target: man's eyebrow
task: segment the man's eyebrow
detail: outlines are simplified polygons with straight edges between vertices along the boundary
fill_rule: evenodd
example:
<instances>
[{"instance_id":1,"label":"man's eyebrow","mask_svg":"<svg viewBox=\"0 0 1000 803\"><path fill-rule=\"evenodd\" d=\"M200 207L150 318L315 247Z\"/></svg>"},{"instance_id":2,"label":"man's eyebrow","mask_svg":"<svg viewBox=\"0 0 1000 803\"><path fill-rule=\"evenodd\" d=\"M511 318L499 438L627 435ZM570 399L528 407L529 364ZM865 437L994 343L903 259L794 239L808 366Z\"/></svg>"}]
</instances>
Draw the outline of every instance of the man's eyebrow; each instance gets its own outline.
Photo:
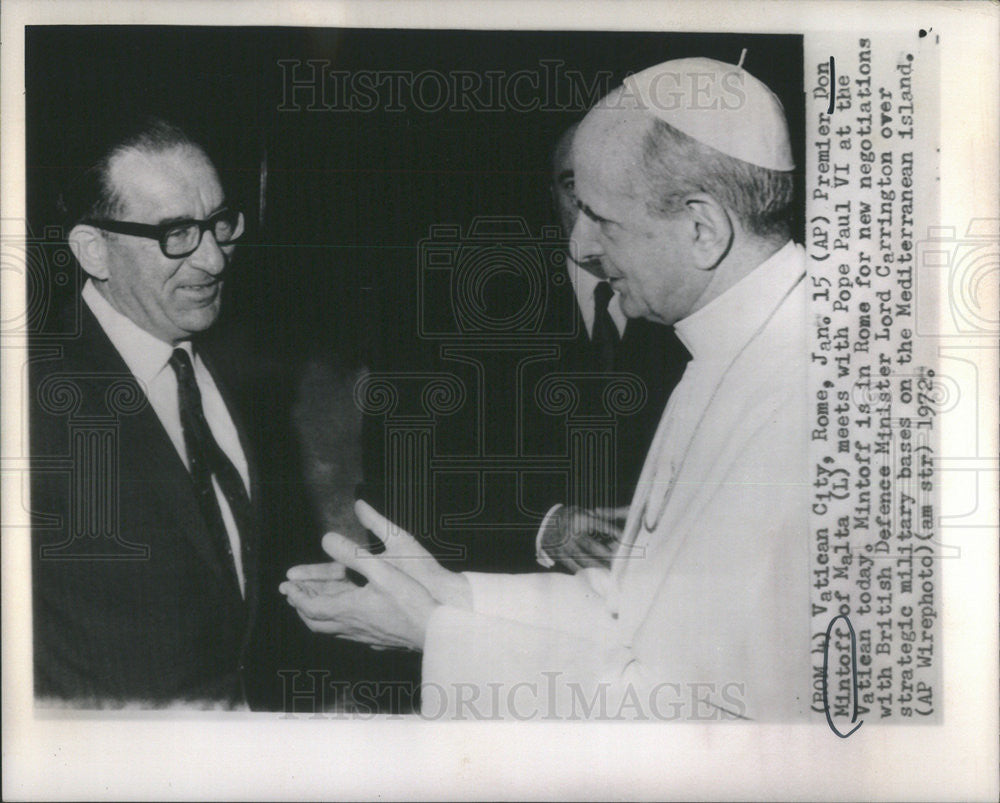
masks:
<instances>
[{"instance_id":1,"label":"man's eyebrow","mask_svg":"<svg viewBox=\"0 0 1000 803\"><path fill-rule=\"evenodd\" d=\"M188 223L195 219L189 216L179 216L177 217L172 217L159 220L156 225L162 227L168 227L177 224Z\"/></svg>"},{"instance_id":2,"label":"man's eyebrow","mask_svg":"<svg viewBox=\"0 0 1000 803\"><path fill-rule=\"evenodd\" d=\"M190 223L196 219L189 216L176 216L160 220L156 225L162 227L167 227L184 223ZM227 203L224 201L206 216L206 220L226 208Z\"/></svg>"}]
</instances>

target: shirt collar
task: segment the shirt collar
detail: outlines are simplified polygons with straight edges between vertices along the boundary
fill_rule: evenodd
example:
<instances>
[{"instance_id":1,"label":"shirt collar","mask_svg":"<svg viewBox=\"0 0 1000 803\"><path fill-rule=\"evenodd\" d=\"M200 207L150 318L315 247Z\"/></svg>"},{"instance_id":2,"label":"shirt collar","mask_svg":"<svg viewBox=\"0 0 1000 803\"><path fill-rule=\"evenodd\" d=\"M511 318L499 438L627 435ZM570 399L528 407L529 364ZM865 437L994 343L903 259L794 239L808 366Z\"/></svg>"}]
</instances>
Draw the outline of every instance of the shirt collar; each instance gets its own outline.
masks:
<instances>
[{"instance_id":1,"label":"shirt collar","mask_svg":"<svg viewBox=\"0 0 1000 803\"><path fill-rule=\"evenodd\" d=\"M576 297L577 303L583 317L588 333L592 333L594 318L594 293L596 288L603 280L581 266L575 260L567 256L567 272ZM614 291L608 305L608 311L621 335L627 323L627 318L620 308L620 294Z\"/></svg>"},{"instance_id":2,"label":"shirt collar","mask_svg":"<svg viewBox=\"0 0 1000 803\"><path fill-rule=\"evenodd\" d=\"M790 240L779 250L735 284L705 306L675 324L675 331L695 360L723 360L734 355L767 319L804 272L804 248Z\"/></svg>"},{"instance_id":3,"label":"shirt collar","mask_svg":"<svg viewBox=\"0 0 1000 803\"><path fill-rule=\"evenodd\" d=\"M87 279L81 294L100 325L122 357L131 372L145 387L149 386L166 367L175 347L161 340L145 330L113 307L97 288L92 279ZM193 358L190 342L185 341L177 346L186 349Z\"/></svg>"},{"instance_id":4,"label":"shirt collar","mask_svg":"<svg viewBox=\"0 0 1000 803\"><path fill-rule=\"evenodd\" d=\"M576 261L571 258L567 257L567 268L571 284L577 297L581 301L581 306L585 303L592 300L593 296L594 290L601 280L589 271L580 266Z\"/></svg>"}]
</instances>

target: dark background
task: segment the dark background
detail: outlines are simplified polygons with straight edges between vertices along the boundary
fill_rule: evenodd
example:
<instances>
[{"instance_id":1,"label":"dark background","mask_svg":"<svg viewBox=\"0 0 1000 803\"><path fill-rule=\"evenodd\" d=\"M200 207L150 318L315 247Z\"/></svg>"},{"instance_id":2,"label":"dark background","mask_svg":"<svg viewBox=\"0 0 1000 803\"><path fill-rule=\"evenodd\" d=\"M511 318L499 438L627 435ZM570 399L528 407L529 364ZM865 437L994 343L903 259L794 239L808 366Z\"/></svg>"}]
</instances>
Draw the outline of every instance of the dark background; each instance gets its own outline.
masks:
<instances>
[{"instance_id":1,"label":"dark background","mask_svg":"<svg viewBox=\"0 0 1000 803\"><path fill-rule=\"evenodd\" d=\"M635 33L164 27L29 27L26 33L26 143L30 322L37 339L73 337L73 330L59 330L59 308L76 302L82 278L68 252L57 204L60 188L87 164L91 145L124 114L149 113L173 120L208 148L231 198L245 210L249 229L237 252L221 318L210 334L227 350L263 445L264 471L286 495L277 514L283 524L268 553L275 610L264 645L271 681L279 667L333 669L330 679L415 680L417 658L313 639L283 605L275 589L287 565L323 559L318 536L326 528L349 530L355 485L363 480L362 422L351 392L360 371L440 371L439 341L419 335L421 247L434 226L453 224L466 238L473 220L487 216L520 217L530 240L555 223L548 192L550 151L561 132L630 73L675 57L707 56L734 64L747 47L746 69L777 93L786 107L796 164L803 165L802 40L797 36ZM359 71L433 71L443 75L500 73L502 78L523 69L543 82L538 90L524 89L524 101L545 100L543 109L517 108L488 96L488 88L470 92L489 108L429 111L411 104L408 90L393 107L348 110L335 80L322 87L322 70L357 76ZM447 321L451 312L447 298L429 298L424 320ZM368 457L379 457L379 423L367 420ZM517 286L499 284L486 292L517 305ZM314 74L314 88L289 92L288 80L307 81ZM391 709L409 706L407 695L378 705ZM451 429L458 442L470 434L459 421ZM801 202L793 230L801 242ZM801 167L796 183L801 201L803 182Z\"/></svg>"}]
</instances>

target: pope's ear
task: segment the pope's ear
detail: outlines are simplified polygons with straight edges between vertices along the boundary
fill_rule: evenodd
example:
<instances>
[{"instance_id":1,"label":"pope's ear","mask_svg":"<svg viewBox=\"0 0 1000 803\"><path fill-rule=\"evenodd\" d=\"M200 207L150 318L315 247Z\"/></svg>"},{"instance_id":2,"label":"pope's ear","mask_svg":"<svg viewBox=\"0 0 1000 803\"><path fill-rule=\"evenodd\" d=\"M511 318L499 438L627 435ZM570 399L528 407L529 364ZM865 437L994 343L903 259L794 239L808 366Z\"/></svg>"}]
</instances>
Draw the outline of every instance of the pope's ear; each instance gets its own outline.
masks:
<instances>
[{"instance_id":1,"label":"pope's ear","mask_svg":"<svg viewBox=\"0 0 1000 803\"><path fill-rule=\"evenodd\" d=\"M694 226L694 233L692 245L697 267L704 270L710 270L716 267L729 251L734 234L733 225L728 212L713 196L706 193L694 193L685 198L685 207Z\"/></svg>"},{"instance_id":2,"label":"pope's ear","mask_svg":"<svg viewBox=\"0 0 1000 803\"><path fill-rule=\"evenodd\" d=\"M107 241L102 231L92 226L84 224L78 224L69 233L68 242L71 249L85 272L94 279L106 280L108 276L106 255Z\"/></svg>"}]
</instances>

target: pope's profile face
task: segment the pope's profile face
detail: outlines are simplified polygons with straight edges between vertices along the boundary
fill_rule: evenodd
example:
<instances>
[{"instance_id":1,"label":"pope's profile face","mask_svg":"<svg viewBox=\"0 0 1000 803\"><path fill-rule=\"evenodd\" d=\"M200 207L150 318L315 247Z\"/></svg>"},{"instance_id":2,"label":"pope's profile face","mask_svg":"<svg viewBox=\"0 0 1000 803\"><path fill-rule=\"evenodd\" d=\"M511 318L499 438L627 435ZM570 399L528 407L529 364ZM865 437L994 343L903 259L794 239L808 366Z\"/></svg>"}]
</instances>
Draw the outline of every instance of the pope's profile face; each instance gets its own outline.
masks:
<instances>
[{"instance_id":1,"label":"pope's profile face","mask_svg":"<svg viewBox=\"0 0 1000 803\"><path fill-rule=\"evenodd\" d=\"M229 262L235 245L219 246L211 231L205 231L197 250L182 259L164 256L157 240L138 236L106 233L106 256L107 281L102 289L112 305L142 328L165 342L173 344L209 328L219 316L224 271ZM201 151L189 146L176 146L163 151L150 152L130 148L113 158L109 171L109 179L120 201L120 210L114 217L119 220L156 225L182 221L207 219L225 205L224 193L213 165Z\"/></svg>"},{"instance_id":2,"label":"pope's profile face","mask_svg":"<svg viewBox=\"0 0 1000 803\"><path fill-rule=\"evenodd\" d=\"M644 317L661 323L672 324L686 316L709 281L710 273L692 268L691 257L691 222L684 212L667 217L650 211L649 194L642 172L642 138L649 125L648 118L612 109L594 110L581 124L574 141L575 190L580 206L572 237L574 253L582 260L598 260L613 289L620 293L622 310L629 317Z\"/></svg>"}]
</instances>

